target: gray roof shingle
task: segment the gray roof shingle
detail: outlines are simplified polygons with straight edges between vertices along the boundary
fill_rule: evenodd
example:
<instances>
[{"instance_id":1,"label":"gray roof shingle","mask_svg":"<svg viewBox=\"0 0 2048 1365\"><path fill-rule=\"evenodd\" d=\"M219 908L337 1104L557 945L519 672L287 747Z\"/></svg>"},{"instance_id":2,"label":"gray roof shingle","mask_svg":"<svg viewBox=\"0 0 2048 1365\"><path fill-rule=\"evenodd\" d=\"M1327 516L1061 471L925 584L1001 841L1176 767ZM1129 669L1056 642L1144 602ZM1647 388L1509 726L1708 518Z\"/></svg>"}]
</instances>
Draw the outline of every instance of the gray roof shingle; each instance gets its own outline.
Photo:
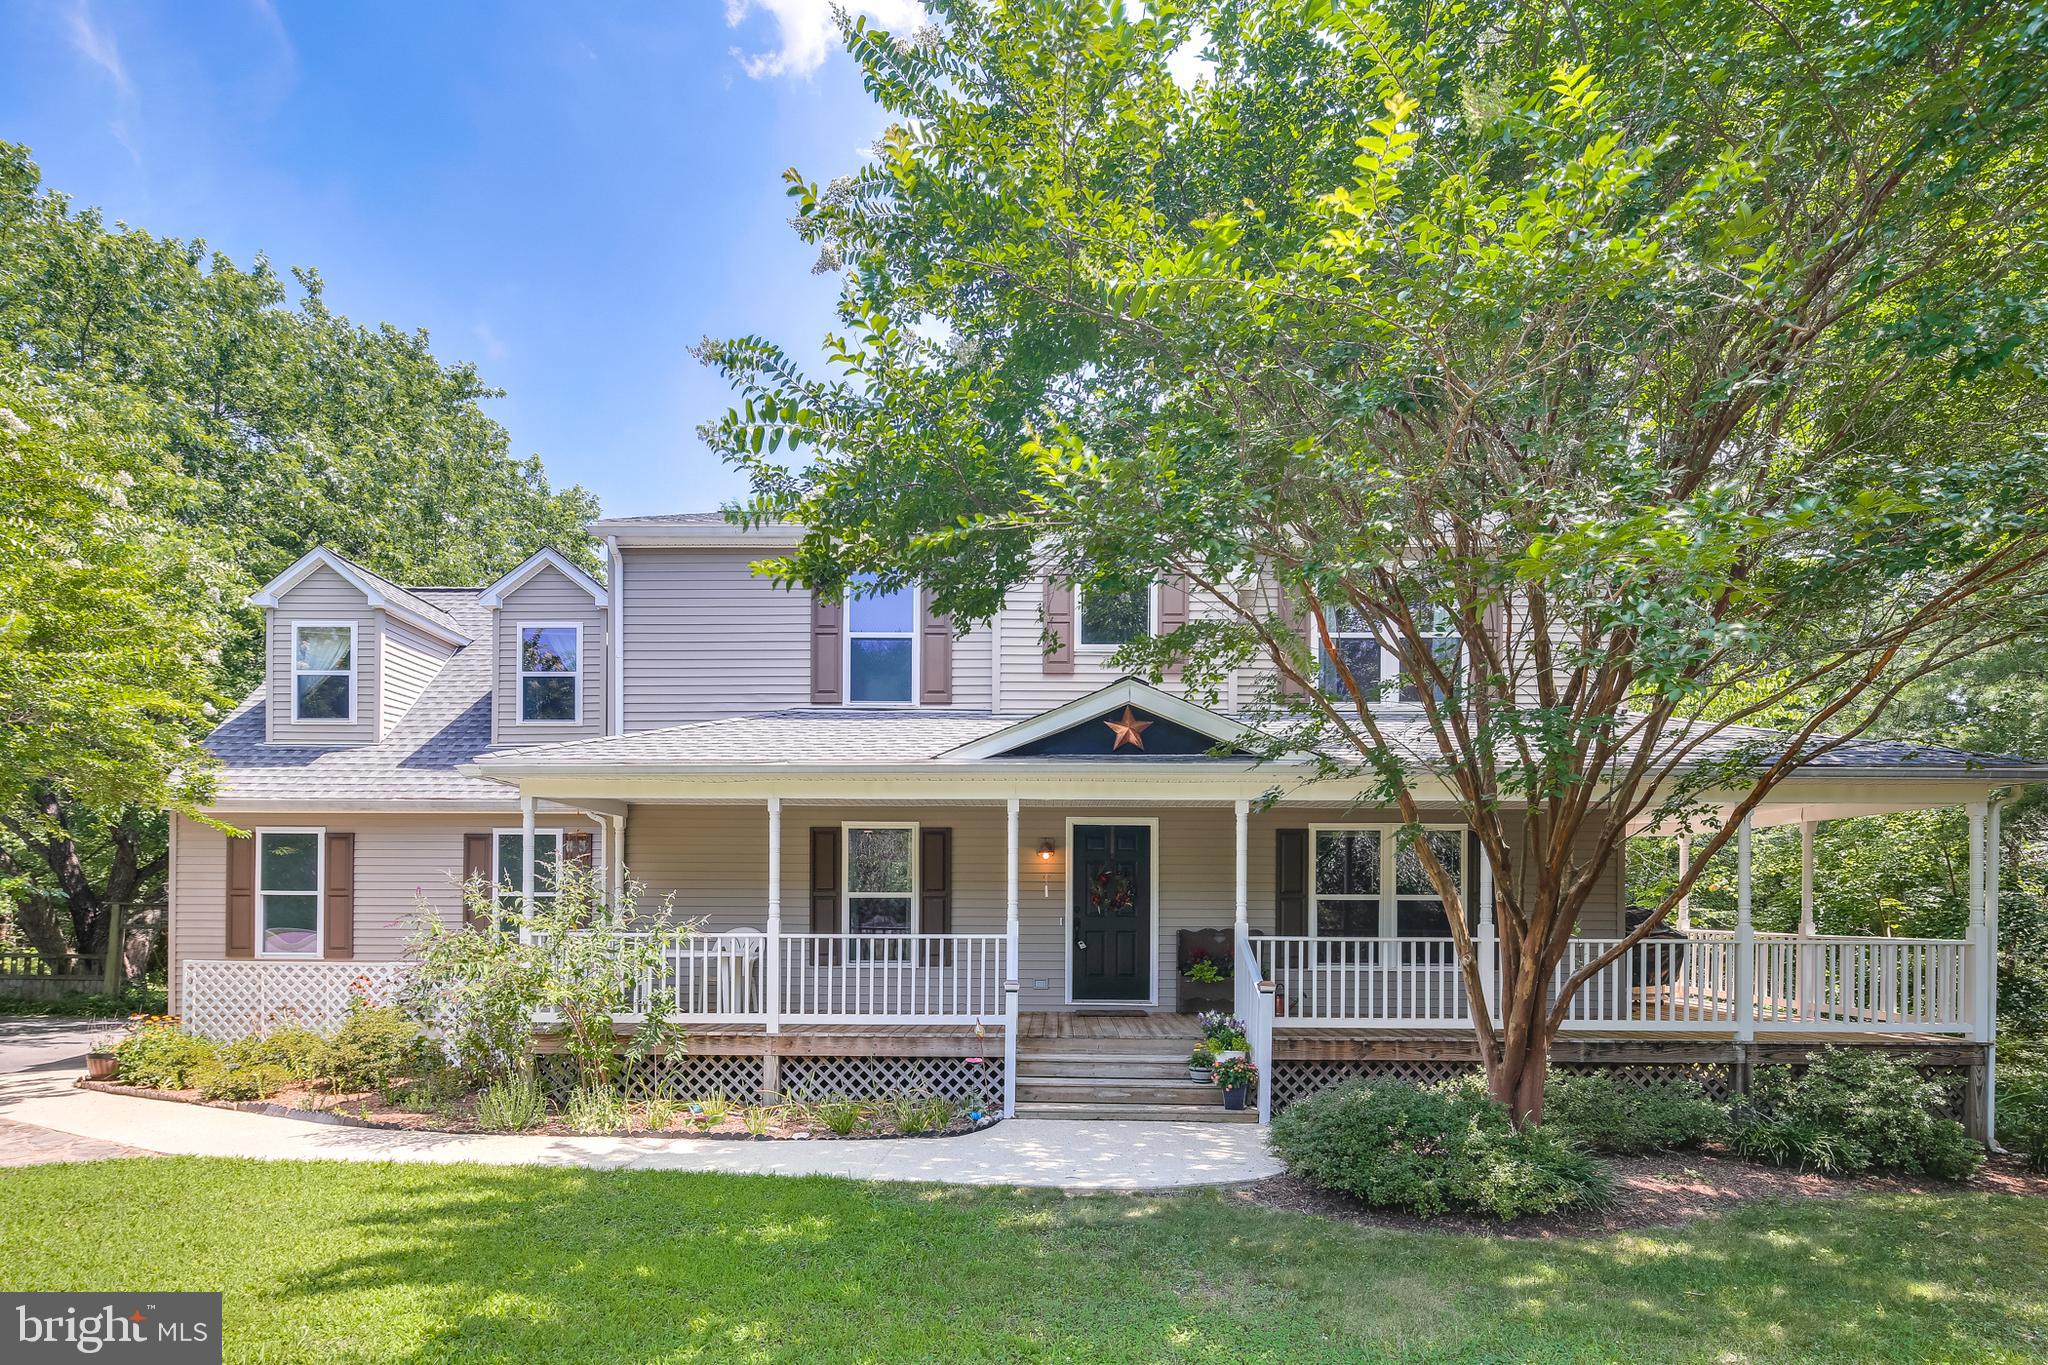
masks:
<instances>
[{"instance_id":1,"label":"gray roof shingle","mask_svg":"<svg viewBox=\"0 0 2048 1365\"><path fill-rule=\"evenodd\" d=\"M456 650L410 710L380 743L342 748L265 743L264 694L260 690L236 708L205 742L223 764L213 805L232 810L242 803L321 800L354 801L377 799L514 804L514 794L502 784L457 771L491 746L489 611L478 604L479 589L419 588L405 591L473 642Z\"/></svg>"}]
</instances>

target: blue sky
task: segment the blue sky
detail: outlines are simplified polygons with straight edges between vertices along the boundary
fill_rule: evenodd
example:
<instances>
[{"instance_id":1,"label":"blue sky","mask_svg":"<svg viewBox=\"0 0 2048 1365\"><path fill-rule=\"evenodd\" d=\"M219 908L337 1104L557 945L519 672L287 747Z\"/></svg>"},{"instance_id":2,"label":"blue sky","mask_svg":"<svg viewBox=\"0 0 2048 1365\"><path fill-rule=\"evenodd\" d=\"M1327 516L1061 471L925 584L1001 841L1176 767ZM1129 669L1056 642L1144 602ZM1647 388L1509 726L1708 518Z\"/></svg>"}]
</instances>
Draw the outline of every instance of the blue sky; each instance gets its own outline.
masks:
<instances>
[{"instance_id":1,"label":"blue sky","mask_svg":"<svg viewBox=\"0 0 2048 1365\"><path fill-rule=\"evenodd\" d=\"M810 361L831 318L836 280L809 274L813 256L789 230L780 173L792 164L817 181L855 169L883 123L825 22L826 0L684 0L603 8L539 3L315 3L31 1L0 6L0 137L29 145L48 185L153 233L202 238L242 262L263 251L279 269L310 264L323 272L331 305L357 320L428 328L442 359L471 359L507 396L490 405L520 454L539 452L557 483L584 483L612 514L711 507L743 488L702 446L693 430L727 405L724 387L686 353L699 336L764 333ZM865 7L891 28L916 21L910 0L876 0Z\"/></svg>"}]
</instances>

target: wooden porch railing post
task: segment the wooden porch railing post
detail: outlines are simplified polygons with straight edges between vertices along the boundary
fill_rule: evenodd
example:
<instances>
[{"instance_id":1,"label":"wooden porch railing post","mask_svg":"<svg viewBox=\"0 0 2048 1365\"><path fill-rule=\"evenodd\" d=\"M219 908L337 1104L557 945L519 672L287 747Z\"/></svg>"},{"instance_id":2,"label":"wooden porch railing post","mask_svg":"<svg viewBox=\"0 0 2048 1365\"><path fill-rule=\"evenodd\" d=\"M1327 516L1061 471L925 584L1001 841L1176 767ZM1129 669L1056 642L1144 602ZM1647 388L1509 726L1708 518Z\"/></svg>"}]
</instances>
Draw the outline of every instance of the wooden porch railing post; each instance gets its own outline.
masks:
<instances>
[{"instance_id":1,"label":"wooden porch railing post","mask_svg":"<svg viewBox=\"0 0 2048 1365\"><path fill-rule=\"evenodd\" d=\"M125 956L123 949L126 926L125 906L117 902L110 906L105 941L104 976L105 991L106 995L117 995L125 985Z\"/></svg>"},{"instance_id":2,"label":"wooden porch railing post","mask_svg":"<svg viewBox=\"0 0 2048 1365\"><path fill-rule=\"evenodd\" d=\"M1735 942L1735 1038L1741 1042L1749 1042L1755 1038L1756 1006L1756 945L1752 920L1752 820L1745 814L1738 828L1737 845L1737 918Z\"/></svg>"}]
</instances>

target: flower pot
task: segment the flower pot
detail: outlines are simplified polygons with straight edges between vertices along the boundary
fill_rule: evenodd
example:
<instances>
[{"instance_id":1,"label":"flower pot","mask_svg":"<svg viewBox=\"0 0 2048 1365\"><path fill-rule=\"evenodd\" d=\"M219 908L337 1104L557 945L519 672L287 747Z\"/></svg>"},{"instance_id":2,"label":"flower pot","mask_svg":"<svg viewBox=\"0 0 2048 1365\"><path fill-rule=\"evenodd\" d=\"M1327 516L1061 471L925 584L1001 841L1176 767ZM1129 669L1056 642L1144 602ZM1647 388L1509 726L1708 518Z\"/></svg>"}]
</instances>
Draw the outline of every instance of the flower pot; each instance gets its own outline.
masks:
<instances>
[{"instance_id":1,"label":"flower pot","mask_svg":"<svg viewBox=\"0 0 2048 1365\"><path fill-rule=\"evenodd\" d=\"M87 1070L88 1078L97 1081L110 1081L116 1078L118 1067L118 1059L111 1053L87 1053Z\"/></svg>"},{"instance_id":2,"label":"flower pot","mask_svg":"<svg viewBox=\"0 0 2048 1365\"><path fill-rule=\"evenodd\" d=\"M1190 1081L1202 1084L1210 1084L1213 1080L1213 1075L1211 1069L1190 1065L1187 1069L1187 1076Z\"/></svg>"},{"instance_id":3,"label":"flower pot","mask_svg":"<svg viewBox=\"0 0 2048 1365\"><path fill-rule=\"evenodd\" d=\"M1246 1108L1248 1087L1241 1083L1225 1087L1223 1092L1224 1108L1231 1111L1241 1111Z\"/></svg>"}]
</instances>

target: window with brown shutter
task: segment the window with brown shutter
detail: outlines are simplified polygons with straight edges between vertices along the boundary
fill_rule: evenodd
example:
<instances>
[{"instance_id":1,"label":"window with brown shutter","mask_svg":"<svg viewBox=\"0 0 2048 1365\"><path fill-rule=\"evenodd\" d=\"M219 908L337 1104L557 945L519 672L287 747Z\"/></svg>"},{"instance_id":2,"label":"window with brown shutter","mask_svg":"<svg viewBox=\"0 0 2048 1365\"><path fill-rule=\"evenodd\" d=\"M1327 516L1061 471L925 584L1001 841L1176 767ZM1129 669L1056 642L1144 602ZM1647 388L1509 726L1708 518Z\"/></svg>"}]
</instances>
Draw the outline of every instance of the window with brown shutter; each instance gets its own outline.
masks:
<instances>
[{"instance_id":1,"label":"window with brown shutter","mask_svg":"<svg viewBox=\"0 0 2048 1365\"><path fill-rule=\"evenodd\" d=\"M924 828L919 830L919 920L915 927L917 934L948 935L953 932L953 903L951 875L952 835L950 828ZM950 945L942 943L927 944L926 961L936 963L951 961Z\"/></svg>"},{"instance_id":2,"label":"window with brown shutter","mask_svg":"<svg viewBox=\"0 0 2048 1365\"><path fill-rule=\"evenodd\" d=\"M490 885L493 875L493 858L494 836L491 832L465 833L463 847L463 871L464 887L463 916L465 927L486 927L489 922L488 906L491 895ZM473 891L481 891L481 904L471 898Z\"/></svg>"},{"instance_id":3,"label":"window with brown shutter","mask_svg":"<svg viewBox=\"0 0 2048 1365\"><path fill-rule=\"evenodd\" d=\"M1158 587L1157 608L1157 635L1164 637L1186 625L1189 619L1190 595L1190 579L1176 574L1164 580ZM1165 671L1171 676L1179 672L1178 661Z\"/></svg>"},{"instance_id":4,"label":"window with brown shutter","mask_svg":"<svg viewBox=\"0 0 2048 1365\"><path fill-rule=\"evenodd\" d=\"M353 956L353 935L355 879L355 837L353 833L329 833L326 837L325 875L325 903L323 909L323 958L330 960L350 960Z\"/></svg>"},{"instance_id":5,"label":"window with brown shutter","mask_svg":"<svg viewBox=\"0 0 2048 1365\"><path fill-rule=\"evenodd\" d=\"M810 932L821 935L837 935L840 931L840 830L836 827L813 827L810 832ZM820 943L814 946L818 961L837 961L837 955L833 944Z\"/></svg>"},{"instance_id":6,"label":"window with brown shutter","mask_svg":"<svg viewBox=\"0 0 2048 1365\"><path fill-rule=\"evenodd\" d=\"M1276 880L1275 893L1276 932L1280 937L1304 936L1308 933L1309 831L1305 829L1281 829L1276 831Z\"/></svg>"},{"instance_id":7,"label":"window with brown shutter","mask_svg":"<svg viewBox=\"0 0 2048 1365\"><path fill-rule=\"evenodd\" d=\"M1074 673L1074 592L1071 583L1048 579L1044 586L1042 610L1044 632L1054 643L1054 647L1043 655L1042 671L1045 676L1066 676Z\"/></svg>"},{"instance_id":8,"label":"window with brown shutter","mask_svg":"<svg viewBox=\"0 0 2048 1365\"><path fill-rule=\"evenodd\" d=\"M1317 656L1313 641L1308 638L1306 619L1300 606L1283 587L1280 591L1280 619L1285 633L1299 644L1307 647L1308 657L1312 660ZM1302 696L1307 694L1308 688L1294 677L1283 672L1280 677L1280 692L1284 695Z\"/></svg>"},{"instance_id":9,"label":"window with brown shutter","mask_svg":"<svg viewBox=\"0 0 2048 1365\"><path fill-rule=\"evenodd\" d=\"M250 958L254 956L255 934L255 841L253 836L228 838L226 852L226 883L224 951L228 958Z\"/></svg>"},{"instance_id":10,"label":"window with brown shutter","mask_svg":"<svg viewBox=\"0 0 2048 1365\"><path fill-rule=\"evenodd\" d=\"M843 606L813 593L811 627L811 659L812 677L811 700L814 705L840 705L843 700Z\"/></svg>"},{"instance_id":11,"label":"window with brown shutter","mask_svg":"<svg viewBox=\"0 0 2048 1365\"><path fill-rule=\"evenodd\" d=\"M948 705L953 701L952 668L954 640L951 617L932 612L928 595L920 590L920 671L919 702L924 705Z\"/></svg>"}]
</instances>

